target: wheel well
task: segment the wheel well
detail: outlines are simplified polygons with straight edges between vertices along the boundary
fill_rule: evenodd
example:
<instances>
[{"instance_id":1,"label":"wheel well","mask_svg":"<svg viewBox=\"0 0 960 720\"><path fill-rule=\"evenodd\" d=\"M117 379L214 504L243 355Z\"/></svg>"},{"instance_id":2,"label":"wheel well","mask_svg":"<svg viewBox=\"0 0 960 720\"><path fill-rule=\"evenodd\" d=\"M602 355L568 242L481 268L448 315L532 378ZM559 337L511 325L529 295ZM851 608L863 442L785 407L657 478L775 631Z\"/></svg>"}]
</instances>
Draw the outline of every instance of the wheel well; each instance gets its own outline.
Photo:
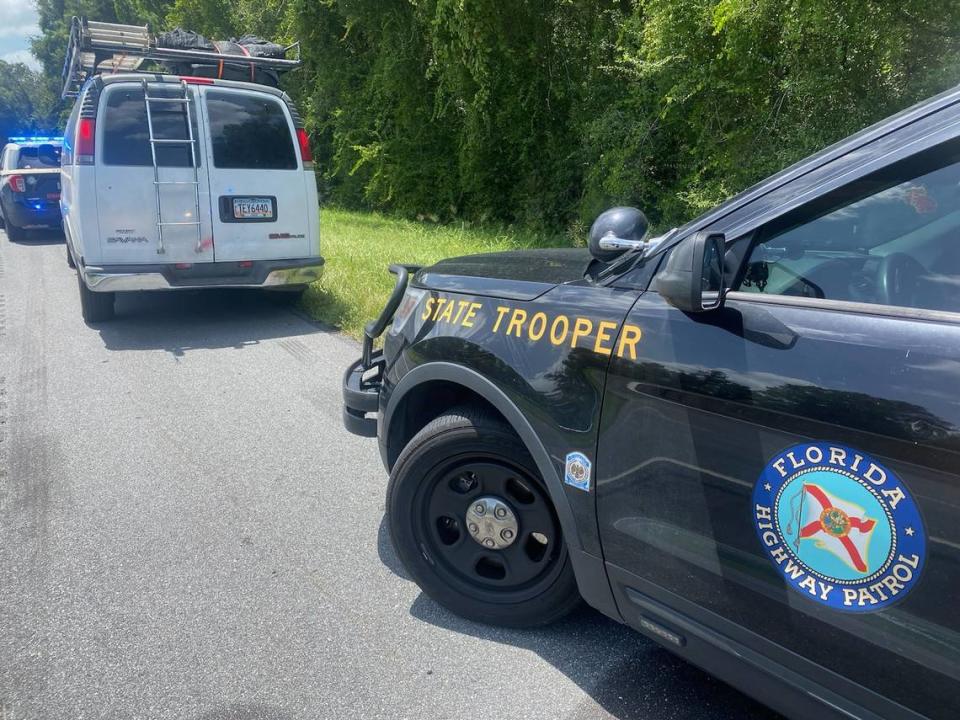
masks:
<instances>
[{"instance_id":1,"label":"wheel well","mask_svg":"<svg viewBox=\"0 0 960 720\"><path fill-rule=\"evenodd\" d=\"M452 408L467 405L485 408L491 415L510 425L500 412L488 401L479 394L465 386L449 381L437 380L423 383L410 390L400 401L392 416L387 439L387 457L388 465L391 469L406 445L420 430L433 420Z\"/></svg>"}]
</instances>

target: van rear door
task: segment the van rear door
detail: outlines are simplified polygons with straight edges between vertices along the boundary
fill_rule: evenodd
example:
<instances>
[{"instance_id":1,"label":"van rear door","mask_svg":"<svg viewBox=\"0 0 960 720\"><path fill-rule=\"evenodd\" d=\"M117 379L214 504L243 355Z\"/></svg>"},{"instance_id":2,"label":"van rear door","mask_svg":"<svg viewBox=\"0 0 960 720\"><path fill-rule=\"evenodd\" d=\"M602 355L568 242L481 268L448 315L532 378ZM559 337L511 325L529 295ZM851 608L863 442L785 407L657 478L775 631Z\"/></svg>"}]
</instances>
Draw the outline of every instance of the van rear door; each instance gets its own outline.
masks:
<instances>
[{"instance_id":1,"label":"van rear door","mask_svg":"<svg viewBox=\"0 0 960 720\"><path fill-rule=\"evenodd\" d=\"M230 261L305 258L318 254L310 234L317 220L308 216L317 211L316 200L310 201L306 181L315 182L311 172L305 174L295 138L295 126L286 104L278 97L254 90L209 86L202 88L206 124L209 130L209 148L207 162L217 261Z\"/></svg>"},{"instance_id":2,"label":"van rear door","mask_svg":"<svg viewBox=\"0 0 960 720\"><path fill-rule=\"evenodd\" d=\"M150 109L154 138L161 141L155 145L157 168L155 176L149 133L147 109L142 83L114 83L104 87L97 117L97 152L96 177L100 243L103 264L199 263L214 261L211 214L204 156L202 124L196 86L186 85L189 107L177 100L183 98L184 86L177 83L156 82L148 84L148 94L152 99ZM187 141L193 130L194 154ZM186 123L189 114L192 128ZM198 166L194 172L194 155Z\"/></svg>"}]
</instances>

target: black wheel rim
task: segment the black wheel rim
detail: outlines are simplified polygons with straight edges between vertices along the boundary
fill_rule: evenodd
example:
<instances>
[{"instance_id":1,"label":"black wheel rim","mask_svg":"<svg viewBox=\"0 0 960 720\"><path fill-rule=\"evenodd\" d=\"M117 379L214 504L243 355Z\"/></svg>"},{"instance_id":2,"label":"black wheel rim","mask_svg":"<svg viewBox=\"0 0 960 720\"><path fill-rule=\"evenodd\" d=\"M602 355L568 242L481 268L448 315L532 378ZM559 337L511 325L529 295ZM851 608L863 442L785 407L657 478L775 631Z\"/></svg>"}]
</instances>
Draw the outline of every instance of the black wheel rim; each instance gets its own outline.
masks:
<instances>
[{"instance_id":1,"label":"black wheel rim","mask_svg":"<svg viewBox=\"0 0 960 720\"><path fill-rule=\"evenodd\" d=\"M553 584L562 569L565 551L558 520L544 488L525 468L500 456L471 454L447 460L434 468L422 484L414 504L412 519L424 557L442 579L463 594L484 602L515 603L537 596ZM518 529L514 541L504 549L491 549L483 546L472 537L466 526L465 515L472 502L479 498L493 496L508 504L516 517Z\"/></svg>"}]
</instances>

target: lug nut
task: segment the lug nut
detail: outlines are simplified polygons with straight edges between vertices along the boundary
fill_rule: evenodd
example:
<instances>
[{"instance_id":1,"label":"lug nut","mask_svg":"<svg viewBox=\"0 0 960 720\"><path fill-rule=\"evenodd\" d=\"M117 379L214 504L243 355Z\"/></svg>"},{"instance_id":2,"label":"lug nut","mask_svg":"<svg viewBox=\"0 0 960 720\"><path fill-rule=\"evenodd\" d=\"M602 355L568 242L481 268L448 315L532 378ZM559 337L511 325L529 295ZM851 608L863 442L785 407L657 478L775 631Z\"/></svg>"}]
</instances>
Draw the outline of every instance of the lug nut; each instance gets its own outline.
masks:
<instances>
[{"instance_id":1,"label":"lug nut","mask_svg":"<svg viewBox=\"0 0 960 720\"><path fill-rule=\"evenodd\" d=\"M495 546L494 540L491 538L485 538L483 541L483 545L487 547L492 548Z\"/></svg>"},{"instance_id":2,"label":"lug nut","mask_svg":"<svg viewBox=\"0 0 960 720\"><path fill-rule=\"evenodd\" d=\"M504 540L509 541L514 537L514 532L508 528L501 531L501 536Z\"/></svg>"},{"instance_id":3,"label":"lug nut","mask_svg":"<svg viewBox=\"0 0 960 720\"><path fill-rule=\"evenodd\" d=\"M470 532L476 534L479 530L479 526L475 523L469 523L468 527Z\"/></svg>"},{"instance_id":4,"label":"lug nut","mask_svg":"<svg viewBox=\"0 0 960 720\"><path fill-rule=\"evenodd\" d=\"M495 516L500 519L504 518L506 516L507 512L505 508L503 507L497 507L495 511Z\"/></svg>"},{"instance_id":5,"label":"lug nut","mask_svg":"<svg viewBox=\"0 0 960 720\"><path fill-rule=\"evenodd\" d=\"M485 507L482 503L478 503L478 504L474 506L474 511L477 515L481 515L485 514Z\"/></svg>"}]
</instances>

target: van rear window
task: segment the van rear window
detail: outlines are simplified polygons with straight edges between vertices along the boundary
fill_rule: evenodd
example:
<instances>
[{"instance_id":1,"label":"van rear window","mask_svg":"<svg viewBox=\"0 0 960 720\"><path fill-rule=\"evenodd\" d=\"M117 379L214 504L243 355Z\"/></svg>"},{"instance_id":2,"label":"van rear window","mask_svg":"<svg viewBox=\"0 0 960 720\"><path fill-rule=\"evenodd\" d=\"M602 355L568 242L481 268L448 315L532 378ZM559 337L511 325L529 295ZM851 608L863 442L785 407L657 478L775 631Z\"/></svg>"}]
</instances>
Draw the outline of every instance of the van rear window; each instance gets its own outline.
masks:
<instances>
[{"instance_id":1,"label":"van rear window","mask_svg":"<svg viewBox=\"0 0 960 720\"><path fill-rule=\"evenodd\" d=\"M292 170L298 167L293 139L287 118L279 102L263 95L245 94L210 89L205 93L212 141L214 167L229 169Z\"/></svg>"},{"instance_id":2,"label":"van rear window","mask_svg":"<svg viewBox=\"0 0 960 720\"><path fill-rule=\"evenodd\" d=\"M107 97L104 110L103 162L108 165L133 166L152 166L146 107L142 88L130 89L121 88L112 90ZM180 103L150 103L154 138L184 140L189 138L185 107ZM162 167L192 167L189 144L160 144L156 146L157 164ZM177 98L182 94L179 86L164 87L151 85L149 90L151 97ZM194 137L197 138L196 111L192 105L191 112ZM198 164L201 164L198 151Z\"/></svg>"}]
</instances>

